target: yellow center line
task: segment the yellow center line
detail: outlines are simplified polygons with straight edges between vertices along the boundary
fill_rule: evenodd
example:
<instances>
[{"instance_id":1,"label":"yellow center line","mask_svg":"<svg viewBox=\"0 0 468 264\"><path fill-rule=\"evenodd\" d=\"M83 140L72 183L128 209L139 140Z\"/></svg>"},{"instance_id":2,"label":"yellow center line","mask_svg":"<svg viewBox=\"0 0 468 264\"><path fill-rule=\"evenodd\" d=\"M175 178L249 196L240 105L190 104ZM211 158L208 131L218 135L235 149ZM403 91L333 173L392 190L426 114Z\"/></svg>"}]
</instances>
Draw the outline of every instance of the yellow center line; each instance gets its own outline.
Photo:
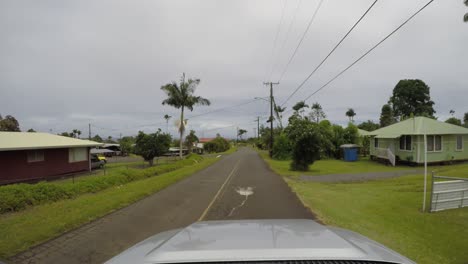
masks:
<instances>
[{"instance_id":1,"label":"yellow center line","mask_svg":"<svg viewBox=\"0 0 468 264\"><path fill-rule=\"evenodd\" d=\"M239 159L228 176L216 194L211 201L208 206L198 220L198 221L202 221L205 217L212 206L217 199L220 194L224 188L227 183L228 183L230 179L234 174L240 162L240 160Z\"/></svg>"}]
</instances>

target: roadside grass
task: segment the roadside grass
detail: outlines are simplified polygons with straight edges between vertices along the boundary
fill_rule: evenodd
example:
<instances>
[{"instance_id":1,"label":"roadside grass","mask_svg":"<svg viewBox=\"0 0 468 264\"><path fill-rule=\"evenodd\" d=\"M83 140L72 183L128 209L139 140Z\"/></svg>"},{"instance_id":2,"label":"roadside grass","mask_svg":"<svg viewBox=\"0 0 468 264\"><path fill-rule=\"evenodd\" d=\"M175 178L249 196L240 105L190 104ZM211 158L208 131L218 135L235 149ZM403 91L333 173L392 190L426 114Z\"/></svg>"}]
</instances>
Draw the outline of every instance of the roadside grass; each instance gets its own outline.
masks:
<instances>
[{"instance_id":1,"label":"roadside grass","mask_svg":"<svg viewBox=\"0 0 468 264\"><path fill-rule=\"evenodd\" d=\"M448 210L435 213L421 213L422 207L424 176L420 174L395 178L353 183L322 183L301 181L294 177L283 177L292 189L323 223L352 230L379 242L419 263L435 263L466 264L468 260L468 252L465 247L468 243L468 208ZM335 160L324 160L315 162L311 167L311 171L304 174L321 175L340 173L359 173L409 169L422 169L422 167L389 167L367 160L361 160L357 162L346 162ZM468 164L459 164L455 165L433 166L428 167L428 174L432 171L437 175L468 178ZM274 171L284 176L299 175L303 174L289 171L289 161L279 161L271 160L266 153L259 153ZM430 175L428 175L428 192L430 192ZM425 203L429 207L429 194Z\"/></svg>"},{"instance_id":2,"label":"roadside grass","mask_svg":"<svg viewBox=\"0 0 468 264\"><path fill-rule=\"evenodd\" d=\"M308 182L302 182L292 179L285 179L290 186L325 224L341 227L355 231L377 241L414 260L419 263L435 263L466 264L468 260L468 251L466 247L468 243L468 208L448 210L435 213L422 213L423 181L423 175L414 175L390 179L357 183L346 183L332 184Z\"/></svg>"},{"instance_id":3,"label":"roadside grass","mask_svg":"<svg viewBox=\"0 0 468 264\"><path fill-rule=\"evenodd\" d=\"M55 202L31 207L23 211L0 215L0 256L4 258L10 257L33 246L57 236L67 231L71 230L139 200L189 176L194 173L216 162L217 158L205 158L204 160L189 166L153 177L142 179L122 185L112 187L96 193L85 194L73 199L62 200Z\"/></svg>"},{"instance_id":4,"label":"roadside grass","mask_svg":"<svg viewBox=\"0 0 468 264\"><path fill-rule=\"evenodd\" d=\"M359 161L353 162L346 162L342 160L328 159L315 161L310 167L309 171L305 172L295 171L290 170L290 164L291 160L274 160L269 157L267 151L259 151L259 153L262 157L276 173L285 176L293 176L308 175L312 176L333 174L354 173L382 172L404 170L411 170L418 169L418 167L400 166L395 167L384 165L384 164L372 161L367 157L361 157Z\"/></svg>"},{"instance_id":5,"label":"roadside grass","mask_svg":"<svg viewBox=\"0 0 468 264\"><path fill-rule=\"evenodd\" d=\"M202 157L196 154L192 154L183 159L176 162L161 164L157 166L136 168L126 167L116 167L109 171L104 175L95 174L90 176L51 182L42 182L35 184L24 184L24 183L0 186L0 213L25 210L28 207L60 200L75 198L86 193L94 193L114 186L118 186L130 182L158 175L179 169L185 166L189 166L202 161Z\"/></svg>"}]
</instances>

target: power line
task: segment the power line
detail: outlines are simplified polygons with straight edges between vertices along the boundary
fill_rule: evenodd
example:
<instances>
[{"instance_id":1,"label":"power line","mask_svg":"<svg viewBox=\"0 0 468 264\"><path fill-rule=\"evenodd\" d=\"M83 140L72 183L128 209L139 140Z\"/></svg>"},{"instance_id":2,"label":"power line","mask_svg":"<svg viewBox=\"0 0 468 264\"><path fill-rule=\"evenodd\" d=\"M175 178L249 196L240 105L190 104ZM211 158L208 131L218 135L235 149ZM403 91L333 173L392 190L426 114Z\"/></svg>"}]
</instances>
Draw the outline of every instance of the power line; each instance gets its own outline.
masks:
<instances>
[{"instance_id":1,"label":"power line","mask_svg":"<svg viewBox=\"0 0 468 264\"><path fill-rule=\"evenodd\" d=\"M249 101L234 105L220 108L216 109L203 113L195 115L186 118L191 119L192 119L197 117L209 114L216 112L222 111L226 109L237 107L253 103L253 102L258 101L255 99L251 99L253 100L249 100Z\"/></svg>"},{"instance_id":2,"label":"power line","mask_svg":"<svg viewBox=\"0 0 468 264\"><path fill-rule=\"evenodd\" d=\"M282 50L284 49L288 39L289 39L289 35L291 31L293 25L296 20L297 14L302 0L299 0L294 11L293 18L292 18L287 30L286 35L278 52L278 56L276 56L276 59L273 65L272 71L271 71L269 80L276 69L278 65L278 60L280 57Z\"/></svg>"},{"instance_id":3,"label":"power line","mask_svg":"<svg viewBox=\"0 0 468 264\"><path fill-rule=\"evenodd\" d=\"M310 95L303 100L305 101L307 100L311 97L323 89L336 79L353 66L357 63L381 44L401 28L418 14L433 2L435 0L431 0L428 2L422 7L407 19L399 26L370 49L362 55L356 60L351 64L335 76Z\"/></svg>"},{"instance_id":4,"label":"power line","mask_svg":"<svg viewBox=\"0 0 468 264\"><path fill-rule=\"evenodd\" d=\"M354 24L348 31L334 47L328 54L316 67L305 79L294 91L281 105L282 106L287 103L297 91L303 87L303 86L311 77L323 64L334 52L341 44L354 29L368 13L376 3L379 0L375 0L369 7Z\"/></svg>"},{"instance_id":5,"label":"power line","mask_svg":"<svg viewBox=\"0 0 468 264\"><path fill-rule=\"evenodd\" d=\"M270 64L274 56L274 52L276 49L277 41L281 27L283 20L284 16L284 12L287 1L288 0L283 0L284 2L283 6L282 7L281 13L281 17L279 22L277 28L274 40L274 42L270 58L270 63L267 64ZM268 72L268 65L265 71L265 75L263 79L265 79ZM271 73L270 76L271 78Z\"/></svg>"},{"instance_id":6,"label":"power line","mask_svg":"<svg viewBox=\"0 0 468 264\"><path fill-rule=\"evenodd\" d=\"M318 5L306 28L302 35L300 40L289 60L281 74L279 80L278 78L278 82L280 82L284 76L296 54L304 39L317 14L324 0L320 0L319 4Z\"/></svg>"}]
</instances>

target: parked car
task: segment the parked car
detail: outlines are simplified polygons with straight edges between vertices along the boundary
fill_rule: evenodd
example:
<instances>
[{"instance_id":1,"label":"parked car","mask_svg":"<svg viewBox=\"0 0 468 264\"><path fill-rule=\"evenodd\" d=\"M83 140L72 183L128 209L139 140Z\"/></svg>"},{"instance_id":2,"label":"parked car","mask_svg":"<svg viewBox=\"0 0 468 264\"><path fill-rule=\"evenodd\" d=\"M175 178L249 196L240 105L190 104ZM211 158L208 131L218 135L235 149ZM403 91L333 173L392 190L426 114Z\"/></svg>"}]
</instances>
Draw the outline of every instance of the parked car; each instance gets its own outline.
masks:
<instances>
[{"instance_id":1,"label":"parked car","mask_svg":"<svg viewBox=\"0 0 468 264\"><path fill-rule=\"evenodd\" d=\"M95 155L91 155L91 169L94 169L103 168L103 166L104 166L106 162L100 159L99 156Z\"/></svg>"},{"instance_id":2,"label":"parked car","mask_svg":"<svg viewBox=\"0 0 468 264\"><path fill-rule=\"evenodd\" d=\"M372 263L403 264L410 264L414 262L376 242L354 232L334 227L324 226L311 220L300 219L302 220L250 220L197 222L185 228L162 232L139 243L111 259L107 263L117 264L128 263L233 263L284 263L335 264L339 263L368 264Z\"/></svg>"}]
</instances>

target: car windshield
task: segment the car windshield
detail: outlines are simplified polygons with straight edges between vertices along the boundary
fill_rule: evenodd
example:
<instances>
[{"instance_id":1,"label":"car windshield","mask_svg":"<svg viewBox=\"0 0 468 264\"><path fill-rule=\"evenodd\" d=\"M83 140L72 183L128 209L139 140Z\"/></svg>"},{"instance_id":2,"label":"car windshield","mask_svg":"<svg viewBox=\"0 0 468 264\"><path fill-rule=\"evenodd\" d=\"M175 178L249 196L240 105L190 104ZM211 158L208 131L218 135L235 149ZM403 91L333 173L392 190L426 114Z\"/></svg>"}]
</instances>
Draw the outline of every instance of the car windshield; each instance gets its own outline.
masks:
<instances>
[{"instance_id":1,"label":"car windshield","mask_svg":"<svg viewBox=\"0 0 468 264\"><path fill-rule=\"evenodd\" d=\"M360 1L328 0L91 0L59 1L1 0L0 5L0 233L0 263L164 263L265 261L322 263L468 263L468 69L468 0Z\"/></svg>"}]
</instances>

